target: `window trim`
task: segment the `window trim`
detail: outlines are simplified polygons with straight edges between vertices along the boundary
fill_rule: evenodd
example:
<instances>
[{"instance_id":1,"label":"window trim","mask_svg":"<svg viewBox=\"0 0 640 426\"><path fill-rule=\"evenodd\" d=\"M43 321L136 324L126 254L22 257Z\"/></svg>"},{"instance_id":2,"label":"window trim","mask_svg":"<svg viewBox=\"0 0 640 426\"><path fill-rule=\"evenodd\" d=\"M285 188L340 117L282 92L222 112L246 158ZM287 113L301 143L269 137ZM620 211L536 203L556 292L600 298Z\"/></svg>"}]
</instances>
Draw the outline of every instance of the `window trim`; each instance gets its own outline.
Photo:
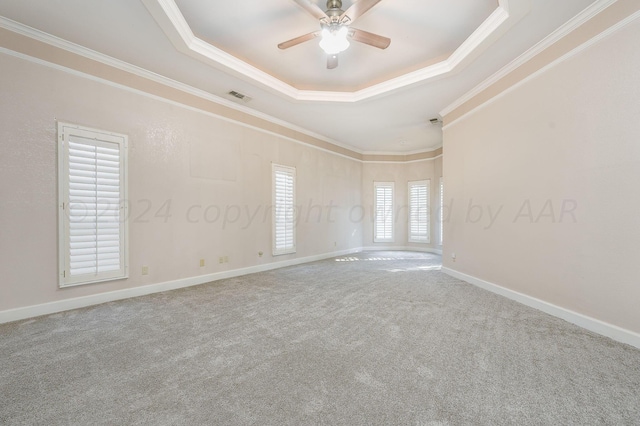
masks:
<instances>
[{"instance_id":1,"label":"window trim","mask_svg":"<svg viewBox=\"0 0 640 426\"><path fill-rule=\"evenodd\" d=\"M425 180L409 181L407 185L408 190L407 195L409 209L408 212L408 224L407 230L408 234L408 242L422 244L430 244L431 240L430 211L430 200L431 192L430 185L431 179L423 179ZM413 208L411 194L412 186L426 186L426 206L427 216L426 225L427 229L426 234L426 240L422 239L415 239L412 235L411 229L412 225L411 221Z\"/></svg>"},{"instance_id":2,"label":"window trim","mask_svg":"<svg viewBox=\"0 0 640 426\"><path fill-rule=\"evenodd\" d=\"M57 127L58 133L57 143L58 165L58 262L59 267L58 276L58 284L60 288L65 288L116 280L127 279L129 272L129 243L128 206L126 200L128 200L128 135L120 134L63 122L59 122ZM120 230L120 254L121 268L116 271L111 271L97 275L91 278L84 276L74 277L68 276L67 272L70 268L70 256L67 250L69 237L68 230L69 180L69 159L68 148L70 136L77 136L101 142L115 143L119 145L120 155L120 190L122 226Z\"/></svg>"},{"instance_id":3,"label":"window trim","mask_svg":"<svg viewBox=\"0 0 640 426\"><path fill-rule=\"evenodd\" d=\"M380 182L374 181L374 189L373 196L374 200L373 221L373 243L393 243L395 240L395 216L394 212L395 206L395 182ZM391 187L391 238L378 238L377 233L377 219L378 215L377 213L378 209L377 202L377 187Z\"/></svg>"},{"instance_id":4,"label":"window trim","mask_svg":"<svg viewBox=\"0 0 640 426\"><path fill-rule=\"evenodd\" d=\"M296 219L296 168L272 163L272 255L277 256L296 253L297 248L296 239L296 230L297 226ZM293 236L293 246L282 249L276 249L276 221L277 211L276 188L276 172L279 171L285 173L291 174L293 179L293 195L292 199L293 219L293 225L292 230Z\"/></svg>"}]
</instances>

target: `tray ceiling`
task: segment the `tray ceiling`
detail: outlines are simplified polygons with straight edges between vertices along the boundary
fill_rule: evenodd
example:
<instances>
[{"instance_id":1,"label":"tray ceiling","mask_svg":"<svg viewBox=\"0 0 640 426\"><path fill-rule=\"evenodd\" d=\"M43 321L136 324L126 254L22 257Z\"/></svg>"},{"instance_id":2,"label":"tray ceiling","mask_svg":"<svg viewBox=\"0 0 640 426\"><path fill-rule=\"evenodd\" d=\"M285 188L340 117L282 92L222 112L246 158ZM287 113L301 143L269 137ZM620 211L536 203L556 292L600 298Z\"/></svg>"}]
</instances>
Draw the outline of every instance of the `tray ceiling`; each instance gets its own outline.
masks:
<instances>
[{"instance_id":1,"label":"tray ceiling","mask_svg":"<svg viewBox=\"0 0 640 426\"><path fill-rule=\"evenodd\" d=\"M315 40L283 51L276 48L278 43L318 28L318 22L292 0L120 0L98 1L76 0L5 0L0 3L0 26L55 44L89 57L146 71L200 93L241 110L312 134L362 153L409 153L433 150L443 145L441 128L428 122L449 105L530 49L585 10L595 13L605 8L613 0L383 0L356 21L352 26L392 38L390 48L382 50L355 43L341 55L339 68L326 70L326 58ZM248 95L252 100L245 103L227 95L231 89ZM347 9L353 0L343 0L343 9Z\"/></svg>"}]
</instances>

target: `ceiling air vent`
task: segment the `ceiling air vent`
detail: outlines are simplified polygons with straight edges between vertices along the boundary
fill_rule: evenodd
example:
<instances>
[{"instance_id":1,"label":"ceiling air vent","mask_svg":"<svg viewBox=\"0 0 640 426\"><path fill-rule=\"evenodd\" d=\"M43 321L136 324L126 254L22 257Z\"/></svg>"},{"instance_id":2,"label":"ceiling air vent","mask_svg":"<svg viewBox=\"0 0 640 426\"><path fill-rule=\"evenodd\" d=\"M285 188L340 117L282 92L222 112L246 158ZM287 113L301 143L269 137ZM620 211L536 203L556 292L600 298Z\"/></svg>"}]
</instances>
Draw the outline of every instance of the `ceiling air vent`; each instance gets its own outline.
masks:
<instances>
[{"instance_id":1,"label":"ceiling air vent","mask_svg":"<svg viewBox=\"0 0 640 426\"><path fill-rule=\"evenodd\" d=\"M233 90L227 93L227 94L233 97L244 102L248 102L253 98L251 98L248 96L239 92Z\"/></svg>"}]
</instances>

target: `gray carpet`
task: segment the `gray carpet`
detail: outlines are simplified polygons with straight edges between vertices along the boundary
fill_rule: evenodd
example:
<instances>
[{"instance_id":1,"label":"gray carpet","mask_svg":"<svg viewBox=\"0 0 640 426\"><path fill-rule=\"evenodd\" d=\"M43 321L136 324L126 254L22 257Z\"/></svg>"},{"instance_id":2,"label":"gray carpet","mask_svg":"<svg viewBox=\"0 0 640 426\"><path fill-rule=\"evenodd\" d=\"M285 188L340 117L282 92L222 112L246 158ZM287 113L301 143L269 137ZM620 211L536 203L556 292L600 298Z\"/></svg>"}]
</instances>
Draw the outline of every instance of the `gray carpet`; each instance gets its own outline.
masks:
<instances>
[{"instance_id":1,"label":"gray carpet","mask_svg":"<svg viewBox=\"0 0 640 426\"><path fill-rule=\"evenodd\" d=\"M251 425L280 424L527 425L640 424L640 351L446 276L439 271L439 257L432 254L377 252L319 262L7 324L0 326L0 424L82 425L145 424L230 424Z\"/></svg>"}]
</instances>

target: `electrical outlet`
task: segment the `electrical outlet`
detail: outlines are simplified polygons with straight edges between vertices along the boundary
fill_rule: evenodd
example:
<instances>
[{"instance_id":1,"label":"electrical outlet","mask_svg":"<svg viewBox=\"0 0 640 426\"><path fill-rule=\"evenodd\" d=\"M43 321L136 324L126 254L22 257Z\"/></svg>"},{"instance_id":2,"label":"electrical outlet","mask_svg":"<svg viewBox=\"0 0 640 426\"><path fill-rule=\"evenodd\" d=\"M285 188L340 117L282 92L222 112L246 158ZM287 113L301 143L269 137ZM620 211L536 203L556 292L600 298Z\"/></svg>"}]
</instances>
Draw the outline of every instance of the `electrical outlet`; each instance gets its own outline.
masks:
<instances>
[{"instance_id":1,"label":"electrical outlet","mask_svg":"<svg viewBox=\"0 0 640 426\"><path fill-rule=\"evenodd\" d=\"M456 262L456 253L452 253L451 256L453 262Z\"/></svg>"},{"instance_id":2,"label":"electrical outlet","mask_svg":"<svg viewBox=\"0 0 640 426\"><path fill-rule=\"evenodd\" d=\"M200 259L200 267L204 267L205 265L205 259Z\"/></svg>"},{"instance_id":3,"label":"electrical outlet","mask_svg":"<svg viewBox=\"0 0 640 426\"><path fill-rule=\"evenodd\" d=\"M259 257L262 257L264 253L261 251L259 251L258 254Z\"/></svg>"},{"instance_id":4,"label":"electrical outlet","mask_svg":"<svg viewBox=\"0 0 640 426\"><path fill-rule=\"evenodd\" d=\"M149 267L147 266L142 266L142 275L148 275L149 273Z\"/></svg>"},{"instance_id":5,"label":"electrical outlet","mask_svg":"<svg viewBox=\"0 0 640 426\"><path fill-rule=\"evenodd\" d=\"M220 264L224 263L224 257L220 256L222 257L219 257L219 262Z\"/></svg>"}]
</instances>

